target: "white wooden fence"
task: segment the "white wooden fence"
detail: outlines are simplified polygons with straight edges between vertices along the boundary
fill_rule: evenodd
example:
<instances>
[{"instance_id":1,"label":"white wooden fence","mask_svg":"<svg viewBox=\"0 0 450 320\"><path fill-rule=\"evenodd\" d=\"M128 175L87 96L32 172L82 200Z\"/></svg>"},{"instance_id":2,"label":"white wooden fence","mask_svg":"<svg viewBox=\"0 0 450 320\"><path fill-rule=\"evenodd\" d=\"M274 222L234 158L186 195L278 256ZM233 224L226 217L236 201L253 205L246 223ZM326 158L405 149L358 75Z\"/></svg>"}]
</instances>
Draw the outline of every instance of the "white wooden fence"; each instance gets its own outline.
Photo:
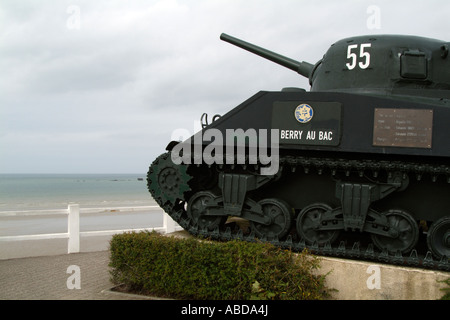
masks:
<instances>
[{"instance_id":1,"label":"white wooden fence","mask_svg":"<svg viewBox=\"0 0 450 320\"><path fill-rule=\"evenodd\" d=\"M182 229L168 214L164 213L162 227L113 230L93 231L88 231L80 232L80 208L78 204L69 204L67 209L57 210L45 210L5 212L0 212L0 217L17 216L29 216L52 215L68 215L68 233L39 234L31 235L5 236L0 236L0 242L15 241L53 239L68 238L68 253L76 253L80 252L80 237L100 236L104 236L133 231L155 231L163 233L171 233ZM82 213L99 213L107 211L115 212L120 211L144 211L157 207L155 206L142 206L138 207L103 208L91 208L81 209Z\"/></svg>"}]
</instances>

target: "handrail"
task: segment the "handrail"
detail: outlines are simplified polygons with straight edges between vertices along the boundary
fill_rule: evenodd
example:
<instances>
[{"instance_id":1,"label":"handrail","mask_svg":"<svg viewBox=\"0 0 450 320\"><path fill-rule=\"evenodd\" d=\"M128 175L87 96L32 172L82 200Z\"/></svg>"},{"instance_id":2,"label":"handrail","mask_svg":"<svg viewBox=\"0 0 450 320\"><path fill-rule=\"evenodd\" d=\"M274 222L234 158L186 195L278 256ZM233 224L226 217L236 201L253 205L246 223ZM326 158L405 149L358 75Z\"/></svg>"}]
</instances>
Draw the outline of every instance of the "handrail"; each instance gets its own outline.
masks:
<instances>
[{"instance_id":1,"label":"handrail","mask_svg":"<svg viewBox=\"0 0 450 320\"><path fill-rule=\"evenodd\" d=\"M38 210L28 210L6 211L0 211L0 217L21 216L29 216L52 215L68 215L68 209L40 209ZM160 207L156 205L146 206L108 207L80 208L80 213L93 213L116 212L120 212L125 211L130 212L145 211L153 209L160 209Z\"/></svg>"},{"instance_id":2,"label":"handrail","mask_svg":"<svg viewBox=\"0 0 450 320\"><path fill-rule=\"evenodd\" d=\"M163 220L163 227L146 228L124 229L113 230L91 231L80 232L80 213L95 213L131 211L144 211L154 209L160 209L159 206L120 207L100 208L80 208L78 204L69 204L67 209L45 210L6 211L0 213L0 217L23 216L56 215L68 215L68 233L62 233L41 234L29 235L7 236L0 236L0 241L12 241L35 240L68 238L68 253L76 253L80 252L80 236L99 236L110 235L127 232L152 231L166 233L170 233L183 229L166 213L164 213Z\"/></svg>"}]
</instances>

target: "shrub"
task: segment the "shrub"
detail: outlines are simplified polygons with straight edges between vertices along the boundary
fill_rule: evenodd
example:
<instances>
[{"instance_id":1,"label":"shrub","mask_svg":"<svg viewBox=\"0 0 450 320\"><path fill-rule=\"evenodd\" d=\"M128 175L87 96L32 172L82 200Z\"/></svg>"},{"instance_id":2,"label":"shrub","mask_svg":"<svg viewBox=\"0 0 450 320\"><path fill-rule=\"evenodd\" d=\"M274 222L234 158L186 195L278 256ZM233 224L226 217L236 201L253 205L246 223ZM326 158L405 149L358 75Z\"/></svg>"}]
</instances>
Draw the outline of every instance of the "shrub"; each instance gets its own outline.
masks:
<instances>
[{"instance_id":1,"label":"shrub","mask_svg":"<svg viewBox=\"0 0 450 320\"><path fill-rule=\"evenodd\" d=\"M445 292L444 296L441 297L441 300L450 300L450 278L448 278L448 279L440 281L438 281L444 283L448 286L447 287L440 289Z\"/></svg>"},{"instance_id":2,"label":"shrub","mask_svg":"<svg viewBox=\"0 0 450 320\"><path fill-rule=\"evenodd\" d=\"M156 233L141 232L114 235L110 244L110 256L111 278L114 284L124 284L131 291L181 299L321 299L329 297L329 291L325 285L325 276L316 275L311 272L319 267L319 259L305 252L298 254L278 248L266 243L251 243L239 241L219 242L200 241L195 239L185 239L163 236Z\"/></svg>"}]
</instances>

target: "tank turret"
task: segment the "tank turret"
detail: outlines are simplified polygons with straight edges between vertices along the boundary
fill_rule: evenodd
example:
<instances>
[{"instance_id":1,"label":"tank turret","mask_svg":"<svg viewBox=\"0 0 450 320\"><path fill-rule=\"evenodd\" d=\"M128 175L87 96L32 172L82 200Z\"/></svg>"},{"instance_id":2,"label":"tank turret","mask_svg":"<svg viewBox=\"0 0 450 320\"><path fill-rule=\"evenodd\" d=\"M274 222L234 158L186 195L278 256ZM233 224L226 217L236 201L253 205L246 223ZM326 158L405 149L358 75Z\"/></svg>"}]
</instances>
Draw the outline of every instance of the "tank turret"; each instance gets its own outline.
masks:
<instances>
[{"instance_id":1,"label":"tank turret","mask_svg":"<svg viewBox=\"0 0 450 320\"><path fill-rule=\"evenodd\" d=\"M292 70L309 79L312 91L331 91L388 94L395 94L437 97L450 97L450 73L446 70L450 70L449 43L444 41L414 36L390 35L377 35L361 36L343 39L332 45L321 60L314 65L307 62L300 62L225 34L221 34L221 39Z\"/></svg>"}]
</instances>

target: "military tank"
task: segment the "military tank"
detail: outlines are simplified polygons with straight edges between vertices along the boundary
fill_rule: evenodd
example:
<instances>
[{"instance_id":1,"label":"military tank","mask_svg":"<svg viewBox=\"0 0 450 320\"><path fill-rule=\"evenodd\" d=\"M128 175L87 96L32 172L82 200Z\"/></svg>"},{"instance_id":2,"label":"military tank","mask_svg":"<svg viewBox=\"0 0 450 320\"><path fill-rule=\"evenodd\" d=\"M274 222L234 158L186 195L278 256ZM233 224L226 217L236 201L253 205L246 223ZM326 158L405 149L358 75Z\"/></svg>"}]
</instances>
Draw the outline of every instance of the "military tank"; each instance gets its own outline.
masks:
<instances>
[{"instance_id":1,"label":"military tank","mask_svg":"<svg viewBox=\"0 0 450 320\"><path fill-rule=\"evenodd\" d=\"M371 35L348 38L335 42L317 63L300 62L228 35L221 34L220 39L294 71L309 79L310 90L292 87L276 91L260 91L222 116L215 115L209 124L206 113L202 115L202 129L185 141L171 141L163 154L153 161L147 175L148 190L160 206L177 222L192 235L219 240L241 239L248 241L268 241L278 246L295 250L308 249L317 254L380 261L395 264L450 270L450 129L450 62L448 42L416 36L392 35Z\"/></svg>"}]
</instances>

